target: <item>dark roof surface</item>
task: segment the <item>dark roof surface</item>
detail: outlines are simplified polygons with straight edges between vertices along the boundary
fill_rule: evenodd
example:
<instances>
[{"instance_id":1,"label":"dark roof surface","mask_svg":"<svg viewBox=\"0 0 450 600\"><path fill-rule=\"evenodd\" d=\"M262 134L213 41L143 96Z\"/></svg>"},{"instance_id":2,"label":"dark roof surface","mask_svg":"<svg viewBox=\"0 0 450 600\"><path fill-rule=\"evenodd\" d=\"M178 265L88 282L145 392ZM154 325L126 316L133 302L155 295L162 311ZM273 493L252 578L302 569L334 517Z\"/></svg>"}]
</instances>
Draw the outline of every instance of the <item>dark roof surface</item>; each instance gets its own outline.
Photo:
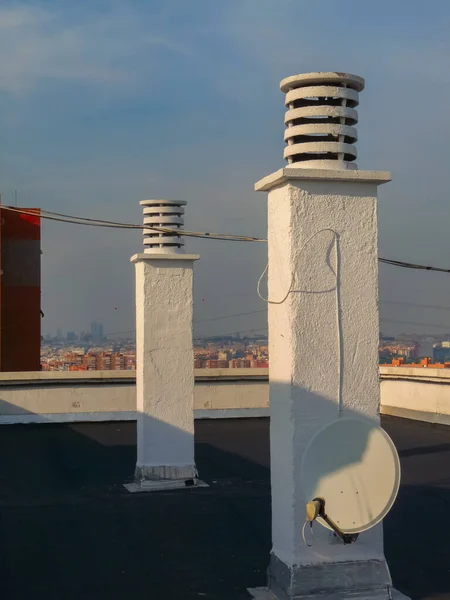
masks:
<instances>
[{"instance_id":1,"label":"dark roof surface","mask_svg":"<svg viewBox=\"0 0 450 600\"><path fill-rule=\"evenodd\" d=\"M196 421L196 459L201 478L209 483L211 487L153 493L129 494L121 484L132 479L135 463L136 426L133 422L94 423L85 424L4 426L0 428L0 597L4 600L126 599L135 594L153 600L184 599L247 600L246 588L265 585L270 544L269 419L230 419ZM385 521L385 549L395 586L415 599L450 599L450 428L388 417L382 423L396 443L402 460L403 478L398 500Z\"/></svg>"}]
</instances>

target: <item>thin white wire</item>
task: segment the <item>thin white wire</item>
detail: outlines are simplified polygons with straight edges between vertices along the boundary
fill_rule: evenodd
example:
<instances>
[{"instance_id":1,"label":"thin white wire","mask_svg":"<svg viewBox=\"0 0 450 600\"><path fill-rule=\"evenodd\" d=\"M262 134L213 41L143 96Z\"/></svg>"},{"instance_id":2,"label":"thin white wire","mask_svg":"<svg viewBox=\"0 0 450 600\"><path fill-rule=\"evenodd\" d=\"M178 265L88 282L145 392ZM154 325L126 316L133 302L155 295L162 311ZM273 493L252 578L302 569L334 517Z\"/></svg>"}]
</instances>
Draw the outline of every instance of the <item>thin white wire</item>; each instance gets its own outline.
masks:
<instances>
[{"instance_id":1,"label":"thin white wire","mask_svg":"<svg viewBox=\"0 0 450 600\"><path fill-rule=\"evenodd\" d=\"M257 287L257 292L259 297L264 301L270 304L281 304L285 302L291 292L295 276L295 273L292 274L290 284L287 292L284 297L280 300L271 300L263 296L260 291L260 286L263 279L268 269L269 263L267 263L263 272L258 280ZM316 236L325 231L329 231L333 233L334 237L336 256L336 270L335 274L337 280L338 276L339 265L338 246L338 234L334 229L330 228L324 228L314 233L303 245L300 250L300 256L306 247Z\"/></svg>"},{"instance_id":2,"label":"thin white wire","mask_svg":"<svg viewBox=\"0 0 450 600\"><path fill-rule=\"evenodd\" d=\"M306 519L305 521L302 528L302 537L303 541L307 547L312 547L313 545L314 536L313 535L312 522L310 522L311 532L311 543L310 543L306 540L306 536L305 533L308 522Z\"/></svg>"},{"instance_id":3,"label":"thin white wire","mask_svg":"<svg viewBox=\"0 0 450 600\"><path fill-rule=\"evenodd\" d=\"M264 301L269 304L281 304L285 302L291 291L294 277L292 274L291 280L288 291L284 297L280 300L270 300L262 295L260 291L260 286L263 279L268 269L269 263L267 263L265 268L258 280L257 287L257 293L260 299Z\"/></svg>"},{"instance_id":4,"label":"thin white wire","mask_svg":"<svg viewBox=\"0 0 450 600\"><path fill-rule=\"evenodd\" d=\"M326 231L332 232L334 237L335 259L335 269L334 273L336 281L335 288L336 323L337 337L338 361L338 379L339 383L338 392L338 414L341 415L342 409L342 394L343 380L342 357L341 313L339 284L340 274L339 235L333 228L323 228L312 235L302 246L299 253L301 258L303 251L310 242L319 234ZM281 300L273 300L263 297L260 291L260 285L268 269L269 263L267 263L265 268L258 281L257 286L257 294L262 300L269 304L274 304L278 305L283 304L291 293L295 277L295 272L292 273L290 284L287 292Z\"/></svg>"}]
</instances>

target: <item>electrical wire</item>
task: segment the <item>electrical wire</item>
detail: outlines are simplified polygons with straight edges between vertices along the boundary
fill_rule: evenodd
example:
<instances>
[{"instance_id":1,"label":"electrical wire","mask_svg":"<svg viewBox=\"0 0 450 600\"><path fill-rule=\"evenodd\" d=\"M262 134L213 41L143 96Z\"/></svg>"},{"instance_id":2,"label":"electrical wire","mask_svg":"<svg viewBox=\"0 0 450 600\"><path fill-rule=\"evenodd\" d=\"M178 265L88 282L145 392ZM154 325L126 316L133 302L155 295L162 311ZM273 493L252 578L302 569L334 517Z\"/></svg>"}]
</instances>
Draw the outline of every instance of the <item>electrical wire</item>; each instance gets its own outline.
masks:
<instances>
[{"instance_id":1,"label":"electrical wire","mask_svg":"<svg viewBox=\"0 0 450 600\"><path fill-rule=\"evenodd\" d=\"M100 219L96 219L85 217L80 217L39 209L39 213L15 207L0 204L0 209L7 210L18 213L33 216L38 216L41 218L65 223L99 227L126 229L146 230L169 234L179 237L189 237L227 241L234 241L267 243L267 239L253 236L242 236L238 235L217 233L188 231L183 229L159 227L129 223L125 223ZM450 273L450 269L443 268L378 257L380 263L389 265L399 267L417 270L423 270L446 273Z\"/></svg>"},{"instance_id":2,"label":"electrical wire","mask_svg":"<svg viewBox=\"0 0 450 600\"><path fill-rule=\"evenodd\" d=\"M422 270L433 271L437 272L450 273L450 269L446 269L437 267L423 265L412 263L383 258L379 257L378 259L380 263L387 264L393 266L401 267L406 268L417 270Z\"/></svg>"},{"instance_id":3,"label":"electrical wire","mask_svg":"<svg viewBox=\"0 0 450 600\"><path fill-rule=\"evenodd\" d=\"M380 318L381 322L393 324L413 326L422 327L428 327L436 329L440 329L444 332L450 332L450 325L446 326L441 324L426 323L410 321L403 320L399 320Z\"/></svg>"},{"instance_id":4,"label":"electrical wire","mask_svg":"<svg viewBox=\"0 0 450 600\"><path fill-rule=\"evenodd\" d=\"M445 326L431 323L426 323L411 321L396 320L380 318L380 322L384 322L392 324L407 325L422 327L428 327L440 329L444 331L450 331L450 325L446 328ZM257 310L255 311L251 311L244 313L239 313L232 315L227 315L220 317L198 321L194 321L194 323L201 323L230 318L231 317L247 315L258 313L266 313L266 310ZM207 335L198 336L194 336L195 339L222 337L231 335L237 331L232 332L223 333L206 336ZM128 334L128 333L135 334L136 329L117 332L109 332L106 337ZM245 333L263 330L267 329L267 326L263 326L265 327L249 330L240 331L240 333Z\"/></svg>"},{"instance_id":5,"label":"electrical wire","mask_svg":"<svg viewBox=\"0 0 450 600\"><path fill-rule=\"evenodd\" d=\"M234 317L246 316L259 313L267 313L267 309L260 309L258 310L245 312L232 314L216 317L198 320L194 320L193 323L198 323L196 324L207 322L222 320Z\"/></svg>"},{"instance_id":6,"label":"electrical wire","mask_svg":"<svg viewBox=\"0 0 450 600\"><path fill-rule=\"evenodd\" d=\"M230 318L234 317L245 316L253 314L262 313L267 313L267 309L261 309L259 310L251 311L221 316L208 319L193 321L194 324L199 323L208 322ZM234 332L222 333L211 335L194 336L195 339L222 337L232 335L236 333L236 329ZM136 328L131 330L122 331L116 332L111 332L106 334L107 337L128 334L136 334ZM266 330L268 326L263 326L263 327L240 331L240 333L248 333L257 331Z\"/></svg>"},{"instance_id":7,"label":"electrical wire","mask_svg":"<svg viewBox=\"0 0 450 600\"><path fill-rule=\"evenodd\" d=\"M113 336L122 335L130 333L135 334L136 330L137 329L134 329L130 330L117 332L113 332L106 334L108 338L108 336Z\"/></svg>"},{"instance_id":8,"label":"electrical wire","mask_svg":"<svg viewBox=\"0 0 450 600\"><path fill-rule=\"evenodd\" d=\"M259 309L259 310L243 312L241 313L230 314L221 316L198 320L193 320L193 324L198 324L207 322L211 322L231 318L261 313L267 313L267 309ZM119 335L127 333L135 333L135 329L132 330L108 333L108 336Z\"/></svg>"},{"instance_id":9,"label":"electrical wire","mask_svg":"<svg viewBox=\"0 0 450 600\"><path fill-rule=\"evenodd\" d=\"M199 232L189 231L182 229L161 227L119 222L100 219L95 219L62 214L40 209L40 214L35 212L4 205L0 205L0 209L9 210L9 211L32 216L39 216L44 219L55 221L81 225L112 228L146 230L174 235L178 237L188 237L212 239L226 241L257 242L267 242L267 239L249 236L240 236L236 235L207 232Z\"/></svg>"},{"instance_id":10,"label":"electrical wire","mask_svg":"<svg viewBox=\"0 0 450 600\"><path fill-rule=\"evenodd\" d=\"M199 336L194 336L194 339L210 339L229 336L233 335L238 332L236 330L232 331L234 332L223 333L211 335L205 336L207 335ZM268 328L267 326L263 326L265 327L256 328L240 331L239 332L240 333L251 333L253 332L267 330Z\"/></svg>"},{"instance_id":11,"label":"electrical wire","mask_svg":"<svg viewBox=\"0 0 450 600\"><path fill-rule=\"evenodd\" d=\"M391 305L395 305L403 307L407 307L424 309L428 309L446 311L450 311L450 306L441 305L425 304L408 302L396 301L381 300L380 303Z\"/></svg>"}]
</instances>

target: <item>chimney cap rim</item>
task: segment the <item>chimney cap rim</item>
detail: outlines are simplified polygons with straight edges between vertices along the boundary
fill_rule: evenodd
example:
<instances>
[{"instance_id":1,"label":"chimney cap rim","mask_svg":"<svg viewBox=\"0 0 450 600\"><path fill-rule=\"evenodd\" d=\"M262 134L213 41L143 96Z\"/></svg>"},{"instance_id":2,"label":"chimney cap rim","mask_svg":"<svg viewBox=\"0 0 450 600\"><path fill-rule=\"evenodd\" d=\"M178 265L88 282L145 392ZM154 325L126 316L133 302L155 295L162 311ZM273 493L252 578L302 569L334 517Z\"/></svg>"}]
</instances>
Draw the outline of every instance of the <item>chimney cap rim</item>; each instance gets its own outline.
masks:
<instances>
[{"instance_id":1,"label":"chimney cap rim","mask_svg":"<svg viewBox=\"0 0 450 600\"><path fill-rule=\"evenodd\" d=\"M345 84L359 92L363 90L365 86L365 82L364 78L353 74L342 72L311 72L293 75L285 78L280 82L280 88L283 93L286 93L291 90L300 87L312 85L317 85L319 81L322 84L330 83L337 84Z\"/></svg>"}]
</instances>

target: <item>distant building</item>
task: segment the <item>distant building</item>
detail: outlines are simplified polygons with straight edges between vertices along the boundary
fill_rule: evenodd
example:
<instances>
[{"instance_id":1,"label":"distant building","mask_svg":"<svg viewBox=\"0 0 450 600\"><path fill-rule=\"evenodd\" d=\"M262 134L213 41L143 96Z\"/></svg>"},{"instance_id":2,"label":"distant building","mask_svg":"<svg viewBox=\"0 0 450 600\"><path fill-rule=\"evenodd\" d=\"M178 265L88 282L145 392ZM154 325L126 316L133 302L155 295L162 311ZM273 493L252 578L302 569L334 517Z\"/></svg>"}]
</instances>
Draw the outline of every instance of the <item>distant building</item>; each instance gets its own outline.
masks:
<instances>
[{"instance_id":1,"label":"distant building","mask_svg":"<svg viewBox=\"0 0 450 600\"><path fill-rule=\"evenodd\" d=\"M91 341L96 342L102 341L105 339L104 334L104 329L103 324L95 322L91 322L90 329L90 337Z\"/></svg>"},{"instance_id":2,"label":"distant building","mask_svg":"<svg viewBox=\"0 0 450 600\"><path fill-rule=\"evenodd\" d=\"M450 361L450 341L444 341L439 344L433 344L433 363L444 363Z\"/></svg>"},{"instance_id":3,"label":"distant building","mask_svg":"<svg viewBox=\"0 0 450 600\"><path fill-rule=\"evenodd\" d=\"M125 370L125 358L122 354L116 353L111 357L111 364L110 368L113 370Z\"/></svg>"},{"instance_id":4,"label":"distant building","mask_svg":"<svg viewBox=\"0 0 450 600\"><path fill-rule=\"evenodd\" d=\"M216 360L213 359L205 361L205 368L214 369L221 369L228 368L229 364L227 360Z\"/></svg>"},{"instance_id":5,"label":"distant building","mask_svg":"<svg viewBox=\"0 0 450 600\"><path fill-rule=\"evenodd\" d=\"M426 340L422 339L418 342L418 356L422 358L427 357L432 357L433 353L433 342L432 340L424 339Z\"/></svg>"},{"instance_id":6,"label":"distant building","mask_svg":"<svg viewBox=\"0 0 450 600\"><path fill-rule=\"evenodd\" d=\"M96 358L96 370L109 370L111 369L111 365L112 359L110 354L102 353L104 354L97 355Z\"/></svg>"},{"instance_id":7,"label":"distant building","mask_svg":"<svg viewBox=\"0 0 450 600\"><path fill-rule=\"evenodd\" d=\"M40 371L41 321L41 247L40 208L21 209L32 215L5 210L0 207L0 371Z\"/></svg>"},{"instance_id":8,"label":"distant building","mask_svg":"<svg viewBox=\"0 0 450 600\"><path fill-rule=\"evenodd\" d=\"M98 341L99 337L98 336L98 325L96 322L92 322L90 326L90 330L91 340L94 341Z\"/></svg>"},{"instance_id":9,"label":"distant building","mask_svg":"<svg viewBox=\"0 0 450 600\"><path fill-rule=\"evenodd\" d=\"M253 360L255 361L251 361L251 368L269 368L269 362L266 360Z\"/></svg>"},{"instance_id":10,"label":"distant building","mask_svg":"<svg viewBox=\"0 0 450 600\"><path fill-rule=\"evenodd\" d=\"M136 358L135 354L125 354L124 357L124 370L135 370L136 368Z\"/></svg>"},{"instance_id":11,"label":"distant building","mask_svg":"<svg viewBox=\"0 0 450 600\"><path fill-rule=\"evenodd\" d=\"M418 359L418 345L415 343L411 343L407 344L403 343L395 343L395 344L383 342L379 347L379 355L380 359L384 359L380 362L386 362L393 358L400 357L408 359Z\"/></svg>"},{"instance_id":12,"label":"distant building","mask_svg":"<svg viewBox=\"0 0 450 600\"><path fill-rule=\"evenodd\" d=\"M230 361L229 362L229 368L250 368L251 366L251 360L245 359L234 359Z\"/></svg>"},{"instance_id":13,"label":"distant building","mask_svg":"<svg viewBox=\"0 0 450 600\"><path fill-rule=\"evenodd\" d=\"M97 366L97 359L96 355L88 353L83 356L83 359L82 364L86 371L87 370L96 370Z\"/></svg>"}]
</instances>

